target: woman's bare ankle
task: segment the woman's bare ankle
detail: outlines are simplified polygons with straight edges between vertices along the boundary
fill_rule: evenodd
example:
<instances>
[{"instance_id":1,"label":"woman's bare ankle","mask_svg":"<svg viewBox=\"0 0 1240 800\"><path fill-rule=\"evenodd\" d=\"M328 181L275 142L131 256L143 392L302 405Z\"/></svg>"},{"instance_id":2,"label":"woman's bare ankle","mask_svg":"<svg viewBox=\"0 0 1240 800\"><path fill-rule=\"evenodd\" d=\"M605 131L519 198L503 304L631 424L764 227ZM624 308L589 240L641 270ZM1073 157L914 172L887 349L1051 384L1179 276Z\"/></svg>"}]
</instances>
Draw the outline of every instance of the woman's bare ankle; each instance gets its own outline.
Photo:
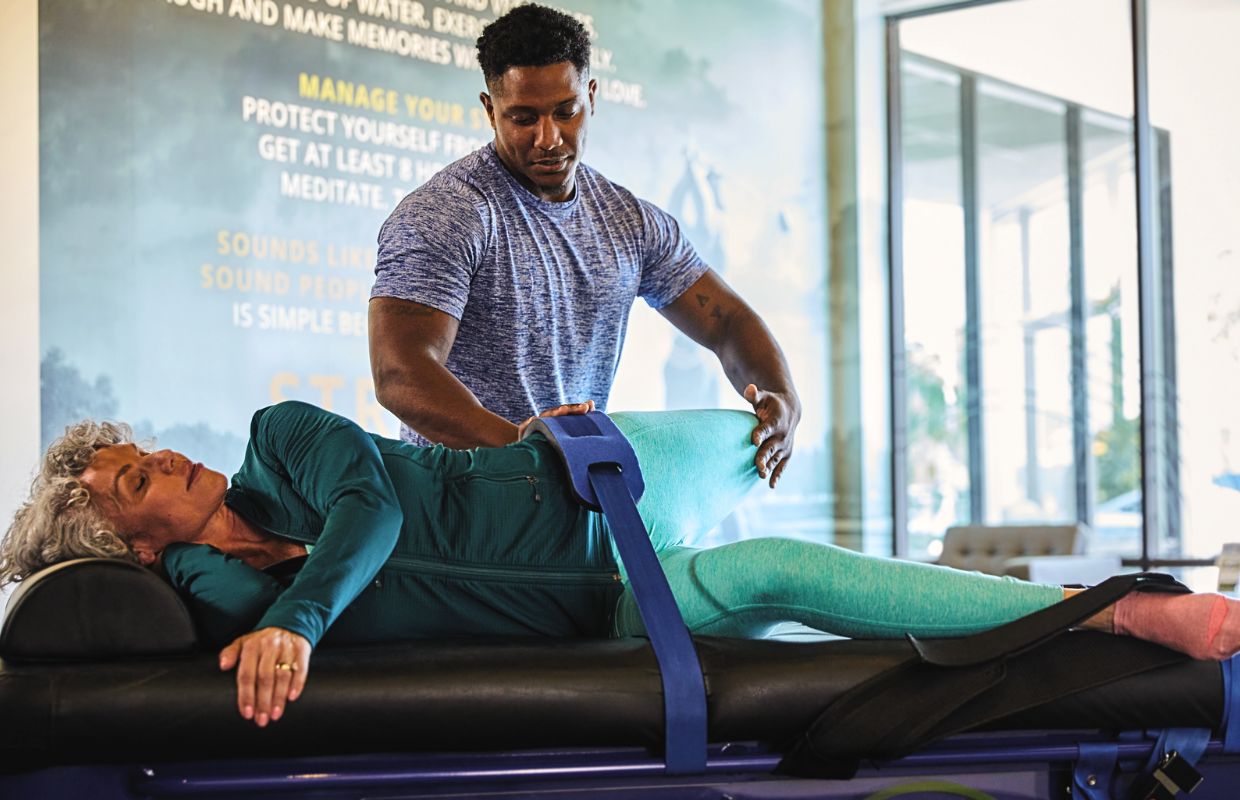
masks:
<instances>
[{"instance_id":1,"label":"woman's bare ankle","mask_svg":"<svg viewBox=\"0 0 1240 800\"><path fill-rule=\"evenodd\" d=\"M1082 622L1078 627L1082 629L1098 631L1109 633L1114 633L1114 605L1111 605ZM1085 590L1084 589L1063 587L1063 595L1065 600Z\"/></svg>"}]
</instances>

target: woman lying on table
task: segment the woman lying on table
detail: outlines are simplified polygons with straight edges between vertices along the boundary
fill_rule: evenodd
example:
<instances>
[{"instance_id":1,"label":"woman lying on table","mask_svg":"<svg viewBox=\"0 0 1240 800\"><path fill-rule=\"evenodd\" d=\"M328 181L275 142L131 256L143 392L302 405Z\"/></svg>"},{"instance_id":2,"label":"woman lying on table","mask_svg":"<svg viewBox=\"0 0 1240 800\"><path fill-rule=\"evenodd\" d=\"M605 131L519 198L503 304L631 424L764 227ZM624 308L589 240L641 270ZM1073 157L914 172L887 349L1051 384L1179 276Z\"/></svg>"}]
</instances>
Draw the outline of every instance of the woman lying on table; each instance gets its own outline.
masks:
<instances>
[{"instance_id":1,"label":"woman lying on table","mask_svg":"<svg viewBox=\"0 0 1240 800\"><path fill-rule=\"evenodd\" d=\"M412 445L365 433L349 420L304 403L286 402L255 414L244 462L232 480L169 450L149 452L132 443L128 426L82 422L50 447L31 493L0 546L0 585L72 557L113 556L161 567L190 604L203 633L222 647L220 669L237 669L238 711L264 727L305 689L311 650L321 641L336 643L461 636L627 636L642 632L642 623L614 556L604 519L572 500L558 455L540 434L504 447L464 451ZM756 483L751 414L723 410L616 414L611 417L635 448L648 487L638 506L686 623L693 633L758 638L780 622L793 621L839 635L867 638L962 636L994 627L1061 601L1069 590L911 562L870 557L829 545L773 538L747 540L703 550L682 546L716 525ZM1223 659L1240 649L1240 602L1216 595L1132 593L1085 625L1155 641L1198 658Z\"/></svg>"}]
</instances>

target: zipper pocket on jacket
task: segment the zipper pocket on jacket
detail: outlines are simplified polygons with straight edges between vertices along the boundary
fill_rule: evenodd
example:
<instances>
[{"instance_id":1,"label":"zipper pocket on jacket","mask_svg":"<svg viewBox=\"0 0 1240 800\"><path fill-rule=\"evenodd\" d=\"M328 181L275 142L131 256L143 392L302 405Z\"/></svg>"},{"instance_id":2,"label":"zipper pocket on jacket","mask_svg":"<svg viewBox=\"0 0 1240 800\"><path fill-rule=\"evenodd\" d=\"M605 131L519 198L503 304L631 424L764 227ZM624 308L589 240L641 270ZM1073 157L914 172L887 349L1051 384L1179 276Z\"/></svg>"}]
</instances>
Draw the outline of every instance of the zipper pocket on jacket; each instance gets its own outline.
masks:
<instances>
[{"instance_id":1,"label":"zipper pocket on jacket","mask_svg":"<svg viewBox=\"0 0 1240 800\"><path fill-rule=\"evenodd\" d=\"M559 584L587 583L609 584L621 581L620 575L614 571L606 569L565 569L531 566L519 567L474 565L403 556L390 556L386 563L393 566L428 575L490 581L517 580Z\"/></svg>"},{"instance_id":2,"label":"zipper pocket on jacket","mask_svg":"<svg viewBox=\"0 0 1240 800\"><path fill-rule=\"evenodd\" d=\"M457 480L465 482L479 481L498 484L506 484L524 482L530 486L534 501L538 502L542 500L539 488L539 478L534 475L524 474L498 477L494 476L474 475L466 475Z\"/></svg>"}]
</instances>

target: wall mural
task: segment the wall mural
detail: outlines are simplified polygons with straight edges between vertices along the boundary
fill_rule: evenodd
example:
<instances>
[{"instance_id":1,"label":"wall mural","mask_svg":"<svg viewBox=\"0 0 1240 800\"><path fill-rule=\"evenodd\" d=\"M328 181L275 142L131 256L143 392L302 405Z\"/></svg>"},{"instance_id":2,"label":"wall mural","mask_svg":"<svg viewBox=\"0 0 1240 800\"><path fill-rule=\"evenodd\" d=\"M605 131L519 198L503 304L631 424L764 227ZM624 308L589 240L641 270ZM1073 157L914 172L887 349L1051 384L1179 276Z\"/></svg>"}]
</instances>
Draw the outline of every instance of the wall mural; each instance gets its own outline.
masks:
<instances>
[{"instance_id":1,"label":"wall mural","mask_svg":"<svg viewBox=\"0 0 1240 800\"><path fill-rule=\"evenodd\" d=\"M366 309L379 226L397 201L444 165L490 140L491 132L477 95L484 88L473 50L481 27L514 4L508 0L85 0L69 4L44 0L40 7L42 436L45 444L71 422L87 416L127 419L142 434L227 472L239 464L252 411L279 399L306 399L352 418L370 430L395 437L397 422L374 401L366 347ZM764 315L787 351L807 406L794 469L765 504L783 502L797 518L825 501L825 177L820 4L811 0L659 3L652 0L573 0L557 6L579 17L593 33L593 74L601 85L585 160L609 177L675 213L703 256ZM741 405L714 359L638 303L610 405L613 409Z\"/></svg>"}]
</instances>

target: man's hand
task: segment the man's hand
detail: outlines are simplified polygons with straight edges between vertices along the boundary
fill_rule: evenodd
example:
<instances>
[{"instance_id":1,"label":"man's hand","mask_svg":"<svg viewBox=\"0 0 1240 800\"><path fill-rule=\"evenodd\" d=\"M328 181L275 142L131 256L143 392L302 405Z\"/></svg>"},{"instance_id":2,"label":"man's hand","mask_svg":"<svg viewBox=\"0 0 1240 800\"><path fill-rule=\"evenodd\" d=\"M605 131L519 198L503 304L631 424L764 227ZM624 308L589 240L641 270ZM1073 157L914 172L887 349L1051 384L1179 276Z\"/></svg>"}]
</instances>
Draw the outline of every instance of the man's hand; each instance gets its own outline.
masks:
<instances>
[{"instance_id":1,"label":"man's hand","mask_svg":"<svg viewBox=\"0 0 1240 800\"><path fill-rule=\"evenodd\" d=\"M220 652L220 668L223 672L237 667L236 681L238 709L242 717L248 720L253 719L259 727L265 727L269 721L278 721L283 714L286 702L295 701L301 694L306 683L311 646L307 640L298 634L276 627L266 627L237 638Z\"/></svg>"},{"instance_id":2,"label":"man's hand","mask_svg":"<svg viewBox=\"0 0 1240 800\"><path fill-rule=\"evenodd\" d=\"M518 425L517 442L523 438L530 424L540 417L551 417L568 415L587 414L595 411L595 404L592 399L582 403L568 404L545 410L535 416L529 417Z\"/></svg>"},{"instance_id":3,"label":"man's hand","mask_svg":"<svg viewBox=\"0 0 1240 800\"><path fill-rule=\"evenodd\" d=\"M786 394L761 390L751 383L744 388L743 396L753 407L759 422L752 434L752 442L759 448L755 458L755 463L762 478L769 478L769 487L774 489L792 454L795 430L800 420L801 412L799 401L795 394Z\"/></svg>"}]
</instances>

